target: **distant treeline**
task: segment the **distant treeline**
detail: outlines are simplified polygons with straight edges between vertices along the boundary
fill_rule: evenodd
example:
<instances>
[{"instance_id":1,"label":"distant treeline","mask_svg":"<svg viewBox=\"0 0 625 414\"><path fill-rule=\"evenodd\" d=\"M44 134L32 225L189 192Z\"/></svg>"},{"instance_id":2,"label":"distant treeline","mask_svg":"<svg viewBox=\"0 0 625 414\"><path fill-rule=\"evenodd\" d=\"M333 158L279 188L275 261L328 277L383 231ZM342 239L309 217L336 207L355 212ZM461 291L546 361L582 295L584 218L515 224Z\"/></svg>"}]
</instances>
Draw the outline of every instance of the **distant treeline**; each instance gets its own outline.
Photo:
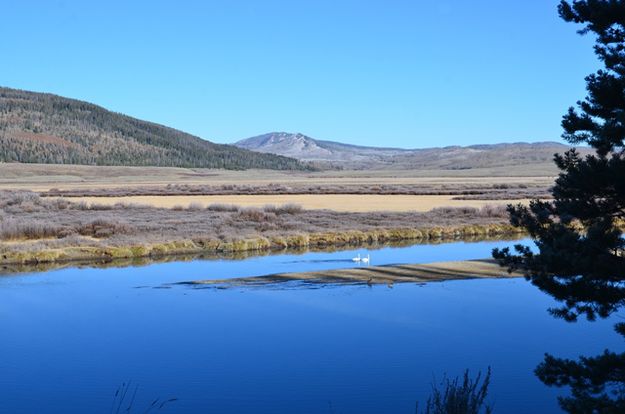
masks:
<instances>
[{"instance_id":1,"label":"distant treeline","mask_svg":"<svg viewBox=\"0 0 625 414\"><path fill-rule=\"evenodd\" d=\"M50 94L37 93L0 87L0 162L49 163L68 164L148 166L242 169L254 168L275 169L306 169L311 168L294 159L277 155L256 153L228 145L216 144L174 129L111 112L96 105Z\"/></svg>"}]
</instances>

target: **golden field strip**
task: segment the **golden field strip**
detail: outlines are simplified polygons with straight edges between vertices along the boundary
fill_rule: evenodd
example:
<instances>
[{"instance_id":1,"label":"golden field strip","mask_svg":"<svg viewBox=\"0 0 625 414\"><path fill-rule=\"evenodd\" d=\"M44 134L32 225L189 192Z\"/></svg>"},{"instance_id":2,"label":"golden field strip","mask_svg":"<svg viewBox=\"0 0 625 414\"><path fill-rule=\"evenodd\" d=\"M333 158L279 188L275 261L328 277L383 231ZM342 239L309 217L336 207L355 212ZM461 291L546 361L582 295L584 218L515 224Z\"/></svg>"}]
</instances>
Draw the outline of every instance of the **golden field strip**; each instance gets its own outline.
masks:
<instances>
[{"instance_id":1,"label":"golden field strip","mask_svg":"<svg viewBox=\"0 0 625 414\"><path fill-rule=\"evenodd\" d=\"M230 204L245 207L253 207L257 208L272 205L296 204L305 209L325 209L343 212L400 212L415 211L424 212L443 207L467 207L480 208L487 205L506 205L512 203L529 203L528 199L514 200L456 200L454 196L442 195L418 195L332 194L294 194L292 195L225 195L153 196L92 197L68 197L70 201L84 202L90 205L96 204L111 205L118 203L130 203L161 208L187 208L194 205L202 208L217 204Z\"/></svg>"},{"instance_id":2,"label":"golden field strip","mask_svg":"<svg viewBox=\"0 0 625 414\"><path fill-rule=\"evenodd\" d=\"M297 204L306 209L326 209L344 212L388 211L392 212L409 211L427 211L439 207L472 207L479 208L485 205L503 205L520 202L527 203L528 199L518 198L499 200L458 200L453 195L366 194L253 194L255 186L280 185L295 188L314 185L323 186L343 186L354 189L377 185L403 185L446 190L498 185L546 188L552 184L554 177L545 171L527 171L522 168L496 168L464 170L425 171L421 170L335 171L304 172L300 171L250 170L245 171L152 167L120 167L0 163L0 190L27 190L44 193L50 190L81 190L139 188L165 189L169 186L249 186L251 193L216 195L117 195L92 197L88 195L68 198L72 201L110 205L117 203L132 203L167 208L185 208L191 205L232 204L244 207L261 207L267 205Z\"/></svg>"},{"instance_id":3,"label":"golden field strip","mask_svg":"<svg viewBox=\"0 0 625 414\"><path fill-rule=\"evenodd\" d=\"M157 187L180 184L189 185L257 185L278 184L293 185L304 184L369 185L373 184L460 185L503 183L511 185L548 186L552 185L555 175L553 169L535 169L529 171L520 167L512 168L495 168L464 170L388 170L372 171L366 170L305 172L297 171L251 170L241 171L153 167L119 167L97 166L0 163L0 189L17 190L46 191L55 188L62 189L152 186Z\"/></svg>"}]
</instances>

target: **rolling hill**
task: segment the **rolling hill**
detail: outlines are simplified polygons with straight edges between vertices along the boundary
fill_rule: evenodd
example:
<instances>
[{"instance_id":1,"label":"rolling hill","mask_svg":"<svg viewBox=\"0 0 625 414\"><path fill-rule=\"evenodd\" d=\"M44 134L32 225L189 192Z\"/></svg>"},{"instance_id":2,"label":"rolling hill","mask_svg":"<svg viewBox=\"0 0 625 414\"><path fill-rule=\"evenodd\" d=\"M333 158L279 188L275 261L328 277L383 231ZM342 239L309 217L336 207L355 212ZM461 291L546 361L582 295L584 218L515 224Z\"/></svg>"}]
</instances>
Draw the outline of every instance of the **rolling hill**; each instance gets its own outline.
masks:
<instances>
[{"instance_id":1,"label":"rolling hill","mask_svg":"<svg viewBox=\"0 0 625 414\"><path fill-rule=\"evenodd\" d=\"M486 145L454 146L419 149L386 148L358 146L329 141L318 140L299 133L274 132L238 141L233 145L253 151L276 154L292 157L304 161L311 161L349 168L361 169L376 168L392 169L455 170L515 166L538 166L556 171L553 161L553 154L565 152L570 147L556 142L520 143L506 143ZM581 147L577 149L582 153L589 153L589 149Z\"/></svg>"},{"instance_id":2,"label":"rolling hill","mask_svg":"<svg viewBox=\"0 0 625 414\"><path fill-rule=\"evenodd\" d=\"M93 104L50 94L31 92L0 87L0 162L9 162L133 166L155 166L238 169L258 168L271 169L306 169L310 167L294 159L278 155L253 152L230 145L216 144L177 130L110 111Z\"/></svg>"},{"instance_id":3,"label":"rolling hill","mask_svg":"<svg viewBox=\"0 0 625 414\"><path fill-rule=\"evenodd\" d=\"M308 161L363 162L370 162L381 161L390 157L411 152L403 149L358 146L329 141L316 140L300 133L274 132L238 141L234 144L238 147L260 152L278 154Z\"/></svg>"}]
</instances>

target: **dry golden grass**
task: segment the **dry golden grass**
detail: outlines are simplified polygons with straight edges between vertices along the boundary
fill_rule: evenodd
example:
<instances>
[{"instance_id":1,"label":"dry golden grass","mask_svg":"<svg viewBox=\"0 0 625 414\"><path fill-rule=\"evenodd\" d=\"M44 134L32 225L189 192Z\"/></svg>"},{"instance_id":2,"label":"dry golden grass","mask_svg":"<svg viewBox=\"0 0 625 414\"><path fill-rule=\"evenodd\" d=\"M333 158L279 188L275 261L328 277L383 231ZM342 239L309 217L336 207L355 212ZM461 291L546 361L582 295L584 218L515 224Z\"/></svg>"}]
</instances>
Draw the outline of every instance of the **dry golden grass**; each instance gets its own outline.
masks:
<instances>
[{"instance_id":1,"label":"dry golden grass","mask_svg":"<svg viewBox=\"0 0 625 414\"><path fill-rule=\"evenodd\" d=\"M390 195L330 194L295 194L293 195L244 195L156 196L93 197L72 197L67 199L76 202L84 201L88 204L113 205L117 203L130 203L162 208L173 208L182 207L186 208L190 206L205 207L212 204L231 204L244 207L261 207L269 205L297 204L306 209L325 209L343 212L378 212L382 211L401 212L413 211L424 212L440 207L471 207L478 208L488 205L505 205L511 203L528 203L530 200L455 200L454 196L440 195Z\"/></svg>"},{"instance_id":2,"label":"dry golden grass","mask_svg":"<svg viewBox=\"0 0 625 414\"><path fill-rule=\"evenodd\" d=\"M469 185L482 184L518 184L548 186L553 183L554 175L553 171L539 169L530 171L526 168L496 168L460 170L340 171L324 171L316 172L257 170L239 171L153 167L118 167L40 164L0 163L0 189L18 189L36 191L46 191L52 188L67 189L81 189L153 186L157 187L169 184L202 185L244 184L249 185L283 184L291 186L317 184L345 185L386 184L426 185L463 184Z\"/></svg>"}]
</instances>

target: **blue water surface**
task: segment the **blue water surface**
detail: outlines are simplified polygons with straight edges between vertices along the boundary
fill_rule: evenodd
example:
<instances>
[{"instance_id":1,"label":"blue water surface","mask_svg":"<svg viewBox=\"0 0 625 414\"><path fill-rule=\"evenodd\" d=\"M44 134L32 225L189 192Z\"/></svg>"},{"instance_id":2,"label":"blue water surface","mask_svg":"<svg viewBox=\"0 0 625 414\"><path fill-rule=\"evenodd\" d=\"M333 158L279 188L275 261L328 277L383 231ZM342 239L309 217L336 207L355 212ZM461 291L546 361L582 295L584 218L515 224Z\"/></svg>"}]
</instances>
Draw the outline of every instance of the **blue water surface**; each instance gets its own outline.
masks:
<instances>
[{"instance_id":1,"label":"blue water surface","mask_svg":"<svg viewBox=\"0 0 625 414\"><path fill-rule=\"evenodd\" d=\"M235 277L358 266L350 260L356 254L367 255L367 249L350 251L267 256L238 260L201 260L109 269L77 268L0 277L0 313L2 334L0 342L0 413L110 413L119 384L131 381L131 392L138 386L131 410L118 412L143 413L153 400L177 399L149 412L195 413L414 413L416 401L426 402L432 381L491 366L493 374L489 396L496 413L560 412L555 398L566 390L546 388L532 373L546 351L561 357L599 354L603 349L622 346L609 321L566 323L550 316L546 310L555 302L522 279L471 280L387 286L337 286L321 289L196 289L185 286L169 287L168 283L187 280ZM410 246L369 251L373 264L414 263L489 257L492 247L519 243L502 241Z\"/></svg>"}]
</instances>

